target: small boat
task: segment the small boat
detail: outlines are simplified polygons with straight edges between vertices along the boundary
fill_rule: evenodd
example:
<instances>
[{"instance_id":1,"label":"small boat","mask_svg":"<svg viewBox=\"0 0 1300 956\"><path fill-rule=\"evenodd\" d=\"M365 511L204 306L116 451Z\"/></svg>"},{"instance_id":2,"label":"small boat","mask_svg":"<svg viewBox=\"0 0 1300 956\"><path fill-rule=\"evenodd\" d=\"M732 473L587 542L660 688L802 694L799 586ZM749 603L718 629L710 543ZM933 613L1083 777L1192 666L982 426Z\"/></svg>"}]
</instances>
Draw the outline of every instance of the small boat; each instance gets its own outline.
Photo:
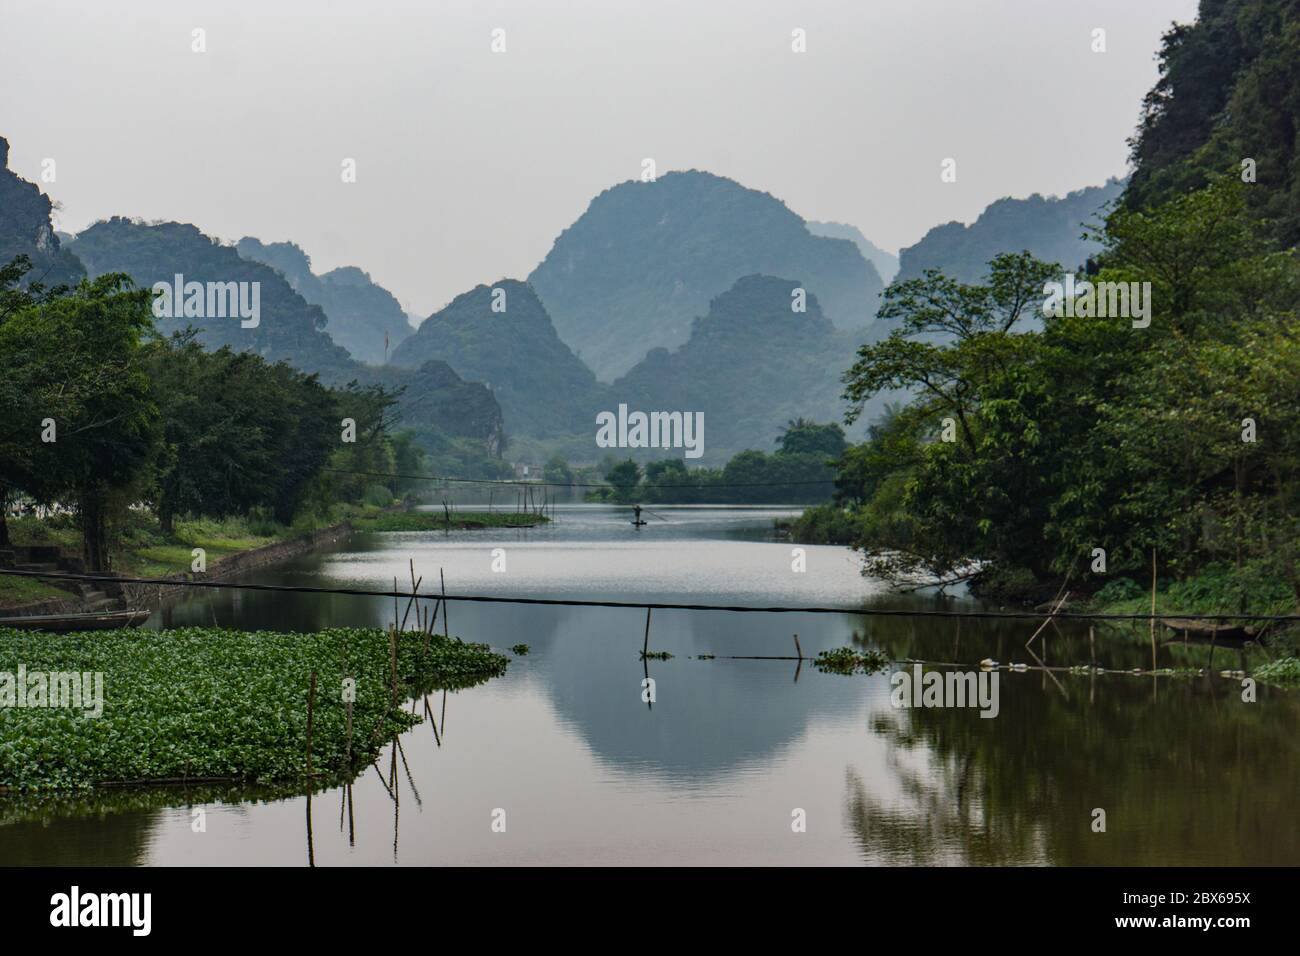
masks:
<instances>
[{"instance_id":1,"label":"small boat","mask_svg":"<svg viewBox=\"0 0 1300 956\"><path fill-rule=\"evenodd\" d=\"M643 520L638 521L634 520L635 521L631 522L634 526L642 526L648 524L648 522Z\"/></svg>"},{"instance_id":2,"label":"small boat","mask_svg":"<svg viewBox=\"0 0 1300 956\"><path fill-rule=\"evenodd\" d=\"M1254 629L1238 623L1226 622L1215 623L1198 619L1161 618L1161 623L1167 628L1184 637L1189 641L1199 643L1213 640L1226 641L1245 641L1253 639L1256 633Z\"/></svg>"},{"instance_id":3,"label":"small boat","mask_svg":"<svg viewBox=\"0 0 1300 956\"><path fill-rule=\"evenodd\" d=\"M0 627L53 632L66 632L126 628L140 626L152 613L144 609L127 609L129 610L6 617L0 617Z\"/></svg>"}]
</instances>

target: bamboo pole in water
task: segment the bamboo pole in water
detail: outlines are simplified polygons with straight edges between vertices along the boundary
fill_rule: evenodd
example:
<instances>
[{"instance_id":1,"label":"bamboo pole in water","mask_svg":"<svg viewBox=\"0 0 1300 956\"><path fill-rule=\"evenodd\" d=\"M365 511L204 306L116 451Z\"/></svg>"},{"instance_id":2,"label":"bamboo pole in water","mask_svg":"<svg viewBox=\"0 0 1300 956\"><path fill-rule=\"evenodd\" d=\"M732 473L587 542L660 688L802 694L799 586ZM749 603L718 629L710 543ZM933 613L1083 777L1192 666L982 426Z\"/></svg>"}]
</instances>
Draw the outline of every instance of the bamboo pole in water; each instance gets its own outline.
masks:
<instances>
[{"instance_id":1,"label":"bamboo pole in water","mask_svg":"<svg viewBox=\"0 0 1300 956\"><path fill-rule=\"evenodd\" d=\"M442 569L440 566L440 577L442 596L442 608L444 624L444 636L449 639L448 603L446 600L445 577Z\"/></svg>"},{"instance_id":2,"label":"bamboo pole in water","mask_svg":"<svg viewBox=\"0 0 1300 956\"><path fill-rule=\"evenodd\" d=\"M316 693L317 673L313 670L310 676L309 694L307 707L306 752L306 768L308 788L306 806L306 820L309 866L314 867L314 846L312 830L312 792L314 788L312 756L312 747L314 704Z\"/></svg>"},{"instance_id":3,"label":"bamboo pole in water","mask_svg":"<svg viewBox=\"0 0 1300 956\"><path fill-rule=\"evenodd\" d=\"M1152 560L1151 618L1150 623L1150 638L1152 654L1152 671L1156 670L1157 666L1156 626L1156 605L1157 571L1156 549L1153 545Z\"/></svg>"},{"instance_id":4,"label":"bamboo pole in water","mask_svg":"<svg viewBox=\"0 0 1300 956\"><path fill-rule=\"evenodd\" d=\"M398 691L397 658L398 654L397 631L395 627L390 631L390 665L391 699L392 706L396 707L398 703Z\"/></svg>"},{"instance_id":5,"label":"bamboo pole in water","mask_svg":"<svg viewBox=\"0 0 1300 956\"><path fill-rule=\"evenodd\" d=\"M350 698L345 701L346 729L346 765L350 773L352 763L353 723L353 702Z\"/></svg>"},{"instance_id":6,"label":"bamboo pole in water","mask_svg":"<svg viewBox=\"0 0 1300 956\"><path fill-rule=\"evenodd\" d=\"M314 700L316 695L317 675L314 669L310 676L309 694L307 707L306 752L306 762L309 787L313 775L312 754L313 721L314 713Z\"/></svg>"}]
</instances>

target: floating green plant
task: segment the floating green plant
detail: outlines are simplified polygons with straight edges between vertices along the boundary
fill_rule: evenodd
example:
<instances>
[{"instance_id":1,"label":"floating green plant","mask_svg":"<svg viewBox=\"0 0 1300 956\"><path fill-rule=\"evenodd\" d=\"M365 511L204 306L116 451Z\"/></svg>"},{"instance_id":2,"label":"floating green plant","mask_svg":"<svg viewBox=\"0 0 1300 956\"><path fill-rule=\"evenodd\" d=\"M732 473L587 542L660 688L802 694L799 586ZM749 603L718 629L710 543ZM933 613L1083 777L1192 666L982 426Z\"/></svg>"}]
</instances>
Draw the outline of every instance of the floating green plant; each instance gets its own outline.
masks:
<instances>
[{"instance_id":1,"label":"floating green plant","mask_svg":"<svg viewBox=\"0 0 1300 956\"><path fill-rule=\"evenodd\" d=\"M862 651L847 646L831 650L821 651L813 661L814 666L823 672L849 675L860 672L870 674L884 669L891 661L883 652L874 649Z\"/></svg>"},{"instance_id":2,"label":"floating green plant","mask_svg":"<svg viewBox=\"0 0 1300 956\"><path fill-rule=\"evenodd\" d=\"M372 761L383 741L421 721L399 702L433 689L469 687L505 672L507 658L477 644L416 631L402 633L397 645L397 705L393 703L390 633L379 629L333 629L312 633L247 632L210 628L191 628L169 631L109 631L66 635L0 629L0 697L5 697L6 676L64 673L102 674L102 716L92 717L67 707L35 706L0 706L0 789L23 791L83 788L106 782L213 781L272 782L305 780L307 705L311 673L318 675L313 717L312 766L320 778L345 777ZM349 696L353 731L350 746L346 728Z\"/></svg>"},{"instance_id":3,"label":"floating green plant","mask_svg":"<svg viewBox=\"0 0 1300 956\"><path fill-rule=\"evenodd\" d=\"M1281 685L1294 686L1300 686L1300 658L1292 657L1286 657L1267 663L1254 670L1253 675L1257 680Z\"/></svg>"}]
</instances>

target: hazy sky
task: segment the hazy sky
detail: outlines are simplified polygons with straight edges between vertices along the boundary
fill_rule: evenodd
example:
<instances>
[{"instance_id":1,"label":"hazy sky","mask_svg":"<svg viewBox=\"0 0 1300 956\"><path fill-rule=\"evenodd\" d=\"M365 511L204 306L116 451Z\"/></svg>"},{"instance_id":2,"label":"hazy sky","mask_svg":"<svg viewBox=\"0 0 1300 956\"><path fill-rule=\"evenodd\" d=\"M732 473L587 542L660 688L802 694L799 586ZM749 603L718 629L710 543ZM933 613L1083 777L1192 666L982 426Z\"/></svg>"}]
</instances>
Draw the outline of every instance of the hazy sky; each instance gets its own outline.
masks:
<instances>
[{"instance_id":1,"label":"hazy sky","mask_svg":"<svg viewBox=\"0 0 1300 956\"><path fill-rule=\"evenodd\" d=\"M659 170L702 168L775 195L805 218L849 222L890 251L914 242L936 223L973 220L988 203L1004 195L1059 194L1122 174L1141 99L1156 77L1155 50L1166 27L1194 18L1195 0L652 0L221 0L3 1L0 35L0 133L12 142L11 167L38 182L44 158L55 159L56 181L41 186L61 205L56 227L73 232L113 214L193 222L210 235L297 241L319 272L343 265L359 265L421 316L482 281L525 276L598 192L640 175L642 158L653 157ZM940 183L940 163L957 159L957 183ZM341 162L356 159L357 182L341 182ZM1092 53L1093 29L1105 28L1106 53ZM806 53L793 53L791 32L806 30ZM505 30L506 53L490 51L495 28ZM192 52L195 28L206 30L206 53Z\"/></svg>"}]
</instances>

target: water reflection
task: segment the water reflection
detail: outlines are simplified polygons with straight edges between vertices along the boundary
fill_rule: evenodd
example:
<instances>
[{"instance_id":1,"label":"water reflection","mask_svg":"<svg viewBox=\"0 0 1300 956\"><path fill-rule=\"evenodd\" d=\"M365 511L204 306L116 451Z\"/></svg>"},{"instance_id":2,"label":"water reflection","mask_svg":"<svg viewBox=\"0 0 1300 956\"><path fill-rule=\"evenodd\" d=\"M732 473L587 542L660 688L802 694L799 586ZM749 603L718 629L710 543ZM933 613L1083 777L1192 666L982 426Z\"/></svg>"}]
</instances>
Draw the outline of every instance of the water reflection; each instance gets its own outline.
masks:
<instances>
[{"instance_id":1,"label":"water reflection","mask_svg":"<svg viewBox=\"0 0 1300 956\"><path fill-rule=\"evenodd\" d=\"M690 863L1256 864L1300 862L1300 834L1289 802L1300 789L1300 696L1263 687L1252 705L1219 669L1244 669L1258 650L1163 643L1157 662L1201 677L1070 672L1074 664L1128 671L1152 664L1145 636L1063 622L1047 627L1027 650L1036 622L806 614L760 615L655 610L647 646L643 610L455 604L451 633L501 649L523 642L532 649L487 685L408 702L425 721L395 740L352 782L313 794L309 837L305 796L188 793L139 807L108 805L71 814L50 805L42 817L0 827L3 857L33 862L377 864ZM448 592L746 604L876 605L934 610L964 606L961 596L890 596L859 576L854 556L839 548L807 548L808 573L791 571L790 546L770 536L777 509L662 509L668 520L631 533L618 510L561 506L555 525L526 531L355 536L329 550L253 576L257 581L373 587L408 578L410 560L429 582L445 570ZM966 709L894 709L888 676L826 675L796 658L802 655L849 644L882 650L893 660L973 667L985 659L1046 668L1000 672L1000 714L993 720ZM191 597L157 615L151 626L214 623L281 630L383 625L393 613L384 599L223 591ZM207 840L189 830L190 800L209 809ZM808 811L808 832L792 834L789 815L795 806ZM1107 810L1107 833L1091 832L1092 809ZM491 571L494 548L506 549L508 574ZM507 811L506 832L490 827L495 809ZM669 660L643 659L642 647L673 654ZM456 711L457 731L447 739L448 710Z\"/></svg>"}]
</instances>

